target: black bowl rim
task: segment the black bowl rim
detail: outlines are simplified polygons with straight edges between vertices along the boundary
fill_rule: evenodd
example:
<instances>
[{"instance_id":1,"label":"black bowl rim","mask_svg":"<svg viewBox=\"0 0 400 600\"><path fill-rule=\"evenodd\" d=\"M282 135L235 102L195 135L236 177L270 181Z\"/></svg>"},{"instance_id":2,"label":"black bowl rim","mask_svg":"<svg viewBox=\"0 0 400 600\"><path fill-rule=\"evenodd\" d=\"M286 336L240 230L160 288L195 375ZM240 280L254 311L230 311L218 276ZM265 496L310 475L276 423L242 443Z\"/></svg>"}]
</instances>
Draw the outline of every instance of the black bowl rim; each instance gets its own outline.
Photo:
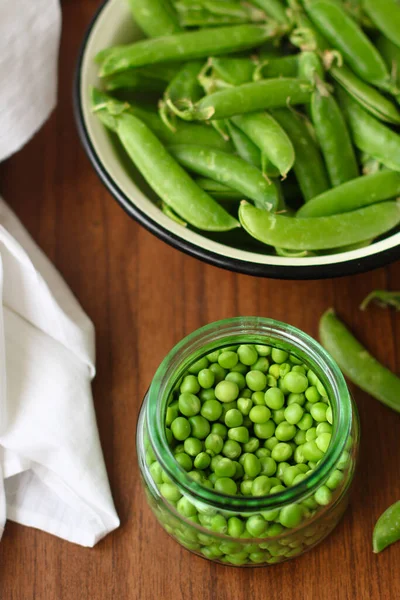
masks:
<instances>
[{"instance_id":1,"label":"black bowl rim","mask_svg":"<svg viewBox=\"0 0 400 600\"><path fill-rule=\"evenodd\" d=\"M87 44L93 28L109 0L103 0L90 22L80 47L73 83L73 110L80 140L91 163L103 184L128 215L161 240L193 257L215 266L234 272L253 276L291 280L309 280L333 278L357 274L381 267L400 258L400 245L388 249L369 256L337 263L332 263L321 265L289 265L271 265L259 263L253 263L225 256L210 251L177 236L152 219L135 205L114 181L100 160L92 143L85 124L80 94L81 84L81 70Z\"/></svg>"}]
</instances>

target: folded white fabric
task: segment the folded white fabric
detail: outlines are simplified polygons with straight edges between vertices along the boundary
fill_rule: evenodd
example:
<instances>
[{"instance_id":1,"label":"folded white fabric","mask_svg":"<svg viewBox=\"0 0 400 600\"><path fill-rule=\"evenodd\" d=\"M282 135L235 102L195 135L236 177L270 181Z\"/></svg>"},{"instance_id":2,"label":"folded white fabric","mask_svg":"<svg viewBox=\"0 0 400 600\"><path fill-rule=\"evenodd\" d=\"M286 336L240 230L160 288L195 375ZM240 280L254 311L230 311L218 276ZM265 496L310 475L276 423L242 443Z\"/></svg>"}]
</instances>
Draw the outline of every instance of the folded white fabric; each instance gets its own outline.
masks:
<instances>
[{"instance_id":1,"label":"folded white fabric","mask_svg":"<svg viewBox=\"0 0 400 600\"><path fill-rule=\"evenodd\" d=\"M0 198L0 291L2 299L0 306L0 473L0 537L6 514L9 519L41 529L82 545L91 546L119 524L110 492L98 435L91 393L91 380L94 375L94 327L58 273L31 239L5 203Z\"/></svg>"},{"instance_id":2,"label":"folded white fabric","mask_svg":"<svg viewBox=\"0 0 400 600\"><path fill-rule=\"evenodd\" d=\"M32 526L85 546L91 546L119 525L110 491L99 440L91 393L91 380L95 374L94 327L58 273L29 236L15 216L0 197L0 540L7 518L26 525ZM56 75L61 18L58 0L0 0L0 161L19 149L44 122L55 105L57 80Z\"/></svg>"}]
</instances>

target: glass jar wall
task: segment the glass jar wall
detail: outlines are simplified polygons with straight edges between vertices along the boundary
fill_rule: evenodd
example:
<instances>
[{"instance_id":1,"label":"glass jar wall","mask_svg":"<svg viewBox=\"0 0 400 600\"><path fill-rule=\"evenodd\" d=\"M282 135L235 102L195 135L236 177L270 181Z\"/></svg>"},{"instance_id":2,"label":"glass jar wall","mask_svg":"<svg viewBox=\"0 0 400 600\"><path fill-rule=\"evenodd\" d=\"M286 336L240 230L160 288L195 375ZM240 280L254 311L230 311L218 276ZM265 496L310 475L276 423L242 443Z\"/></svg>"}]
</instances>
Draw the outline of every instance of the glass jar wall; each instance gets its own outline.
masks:
<instances>
[{"instance_id":1,"label":"glass jar wall","mask_svg":"<svg viewBox=\"0 0 400 600\"><path fill-rule=\"evenodd\" d=\"M150 507L165 530L183 546L201 556L229 565L252 566L278 563L299 555L316 545L334 529L345 510L356 463L359 435L359 426L357 412L341 372L331 358L317 342L302 332L288 325L267 319L255 317L241 317L211 324L198 330L180 342L168 355L158 369L143 403L138 421L137 442L139 463L145 490ZM265 496L229 496L206 487L191 477L176 461L167 440L165 425L166 412L174 391L181 377L193 363L202 357L224 347L240 344L264 344L287 351L297 360L315 373L326 392L332 411L332 437L328 450L312 472L298 483L277 493Z\"/></svg>"}]
</instances>

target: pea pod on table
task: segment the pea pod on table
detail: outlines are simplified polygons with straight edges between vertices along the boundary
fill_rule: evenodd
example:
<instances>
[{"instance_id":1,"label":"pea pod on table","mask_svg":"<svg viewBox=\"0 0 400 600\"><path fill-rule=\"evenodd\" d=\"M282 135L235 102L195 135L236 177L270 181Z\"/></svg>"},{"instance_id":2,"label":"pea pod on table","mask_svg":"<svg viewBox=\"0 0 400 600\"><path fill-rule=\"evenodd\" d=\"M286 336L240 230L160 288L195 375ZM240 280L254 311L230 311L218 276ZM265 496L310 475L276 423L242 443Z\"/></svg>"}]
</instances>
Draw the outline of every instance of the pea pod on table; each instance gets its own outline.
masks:
<instances>
[{"instance_id":1,"label":"pea pod on table","mask_svg":"<svg viewBox=\"0 0 400 600\"><path fill-rule=\"evenodd\" d=\"M256 167L247 163L239 157L204 147L193 145L168 147L169 151L179 163L189 170L198 174L215 180L241 192L248 198L254 201L259 208L266 210L276 209L278 202L278 194L275 185L267 181Z\"/></svg>"},{"instance_id":2,"label":"pea pod on table","mask_svg":"<svg viewBox=\"0 0 400 600\"><path fill-rule=\"evenodd\" d=\"M375 303L379 306L384 308L389 306L395 308L398 312L400 309L400 291L376 290L372 292L365 298L360 306L360 310L365 310L371 302Z\"/></svg>"},{"instance_id":3,"label":"pea pod on table","mask_svg":"<svg viewBox=\"0 0 400 600\"><path fill-rule=\"evenodd\" d=\"M180 33L173 35L139 41L129 45L115 46L99 53L96 58L101 62L100 76L104 77L129 68L177 60L189 60L209 57L210 55L225 54L259 46L265 41L280 34L282 29L275 23L269 23L265 25L242 25L217 28L210 30L205 29Z\"/></svg>"},{"instance_id":4,"label":"pea pod on table","mask_svg":"<svg viewBox=\"0 0 400 600\"><path fill-rule=\"evenodd\" d=\"M336 361L342 370L354 384L390 408L400 413L400 379L388 369L378 362L352 334L336 315L331 308L321 317L319 329L321 343ZM385 205L377 205L369 208L378 208Z\"/></svg>"},{"instance_id":5,"label":"pea pod on table","mask_svg":"<svg viewBox=\"0 0 400 600\"><path fill-rule=\"evenodd\" d=\"M381 515L376 524L373 533L373 550L375 554L380 552L390 545L400 540L400 501L397 501L392 505Z\"/></svg>"}]
</instances>

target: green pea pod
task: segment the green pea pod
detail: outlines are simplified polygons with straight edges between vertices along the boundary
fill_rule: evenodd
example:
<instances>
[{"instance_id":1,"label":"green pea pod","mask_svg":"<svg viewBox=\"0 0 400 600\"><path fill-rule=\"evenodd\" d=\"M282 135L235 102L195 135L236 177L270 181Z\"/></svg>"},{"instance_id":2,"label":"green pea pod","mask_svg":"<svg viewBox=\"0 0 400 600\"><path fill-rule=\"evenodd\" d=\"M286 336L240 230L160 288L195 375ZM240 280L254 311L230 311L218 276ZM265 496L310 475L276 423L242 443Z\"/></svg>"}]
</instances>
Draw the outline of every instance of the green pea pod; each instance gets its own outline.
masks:
<instances>
[{"instance_id":1,"label":"green pea pod","mask_svg":"<svg viewBox=\"0 0 400 600\"><path fill-rule=\"evenodd\" d=\"M363 79L372 84L387 90L391 89L390 75L382 58L372 43L359 26L348 14L341 4L334 0L304 0L305 8L309 17L322 34L333 47L340 51L346 63Z\"/></svg>"},{"instance_id":2,"label":"green pea pod","mask_svg":"<svg viewBox=\"0 0 400 600\"><path fill-rule=\"evenodd\" d=\"M335 66L330 67L330 73L337 82L363 107L374 116L386 122L396 124L400 124L400 112L397 108L391 101L381 94L374 88L357 77L351 70L344 66L341 67Z\"/></svg>"},{"instance_id":3,"label":"green pea pod","mask_svg":"<svg viewBox=\"0 0 400 600\"><path fill-rule=\"evenodd\" d=\"M196 183L204 190L208 193L214 198L218 200L227 201L236 203L243 199L243 194L231 188L212 179L202 177L196 179Z\"/></svg>"},{"instance_id":4,"label":"green pea pod","mask_svg":"<svg viewBox=\"0 0 400 600\"><path fill-rule=\"evenodd\" d=\"M307 123L306 119L290 110L281 108L270 111L272 115L286 132L291 140L294 148L296 157L293 168L305 202L327 190L330 186L325 166L322 159L321 154L310 132L310 127Z\"/></svg>"},{"instance_id":5,"label":"green pea pod","mask_svg":"<svg viewBox=\"0 0 400 600\"><path fill-rule=\"evenodd\" d=\"M358 177L311 199L308 203L301 207L297 214L298 217L319 217L350 212L366 206L394 198L400 194L400 174L393 171L382 171L377 173Z\"/></svg>"},{"instance_id":6,"label":"green pea pod","mask_svg":"<svg viewBox=\"0 0 400 600\"><path fill-rule=\"evenodd\" d=\"M307 103L311 96L311 87L309 83L299 79L291 78L277 78L264 80L245 84L235 87L230 87L218 91L203 98L190 110L176 112L180 117L186 120L207 120L229 118L241 114L258 111L270 108Z\"/></svg>"},{"instance_id":7,"label":"green pea pod","mask_svg":"<svg viewBox=\"0 0 400 600\"><path fill-rule=\"evenodd\" d=\"M398 0L363 0L363 8L371 20L384 35L395 44L400 47L400 6Z\"/></svg>"},{"instance_id":8,"label":"green pea pod","mask_svg":"<svg viewBox=\"0 0 400 600\"><path fill-rule=\"evenodd\" d=\"M97 89L93 87L91 94L92 111L98 116L105 126L113 130L116 130L116 120L107 109L108 103L111 102L114 107L119 106L120 110L129 110L149 127L162 143L167 144L189 144L194 142L204 146L208 146L228 152L233 152L233 148L230 141L226 141L212 128L203 124L187 123L179 120L176 124L175 131L173 131L164 124L157 112L138 104L126 104L117 100Z\"/></svg>"},{"instance_id":9,"label":"green pea pod","mask_svg":"<svg viewBox=\"0 0 400 600\"><path fill-rule=\"evenodd\" d=\"M257 65L255 61L250 58L224 57L213 57L209 60L209 64L213 69L217 77L232 85L241 85L253 81L253 75Z\"/></svg>"},{"instance_id":10,"label":"green pea pod","mask_svg":"<svg viewBox=\"0 0 400 600\"><path fill-rule=\"evenodd\" d=\"M324 158L332 186L339 186L347 181L354 179L359 175L359 171L354 150L346 122L340 109L335 99L323 84L319 83L316 88L312 96L311 103L311 117Z\"/></svg>"},{"instance_id":11,"label":"green pea pod","mask_svg":"<svg viewBox=\"0 0 400 600\"><path fill-rule=\"evenodd\" d=\"M400 136L372 116L367 112L350 96L344 91L338 90L341 105L344 110L351 129L353 140L355 144L359 149L380 161L384 165L391 169L400 171Z\"/></svg>"},{"instance_id":12,"label":"green pea pod","mask_svg":"<svg viewBox=\"0 0 400 600\"><path fill-rule=\"evenodd\" d=\"M280 172L278 168L273 165L273 164L265 154L261 154L261 169L263 174L268 178L276 178L280 176Z\"/></svg>"},{"instance_id":13,"label":"green pea pod","mask_svg":"<svg viewBox=\"0 0 400 600\"><path fill-rule=\"evenodd\" d=\"M224 1L222 6L214 2L202 2L195 7L191 4L180 1L175 3L175 7L178 12L180 25L186 27L207 27L261 22L266 20L265 13L249 5Z\"/></svg>"},{"instance_id":14,"label":"green pea pod","mask_svg":"<svg viewBox=\"0 0 400 600\"><path fill-rule=\"evenodd\" d=\"M266 210L275 210L278 204L278 197L276 187L267 181L256 167L247 163L239 157L204 147L192 145L169 146L168 150L177 161L187 169L195 173L215 180L244 194L244 196L254 201L259 208Z\"/></svg>"},{"instance_id":15,"label":"green pea pod","mask_svg":"<svg viewBox=\"0 0 400 600\"><path fill-rule=\"evenodd\" d=\"M265 112L261 113L250 113L232 118L233 121L260 149L263 154L278 168L281 175L285 177L294 164L295 158L295 152L291 141L286 133L275 119L269 114Z\"/></svg>"},{"instance_id":16,"label":"green pea pod","mask_svg":"<svg viewBox=\"0 0 400 600\"><path fill-rule=\"evenodd\" d=\"M325 73L321 59L315 51L304 51L300 53L298 61L298 76L303 79L308 80L312 83L315 83L317 77L322 81L325 77Z\"/></svg>"},{"instance_id":17,"label":"green pea pod","mask_svg":"<svg viewBox=\"0 0 400 600\"><path fill-rule=\"evenodd\" d=\"M162 202L161 208L162 212L172 220L184 227L188 226L187 225L186 221L182 220L165 202Z\"/></svg>"},{"instance_id":18,"label":"green pea pod","mask_svg":"<svg viewBox=\"0 0 400 600\"><path fill-rule=\"evenodd\" d=\"M289 26L289 21L284 4L279 0L251 0L253 4L254 4L261 8L270 17L280 23L284 25Z\"/></svg>"},{"instance_id":19,"label":"green pea pod","mask_svg":"<svg viewBox=\"0 0 400 600\"><path fill-rule=\"evenodd\" d=\"M261 154L260 150L244 132L232 122L228 120L227 125L229 134L238 154L242 159L260 169L262 168L261 158Z\"/></svg>"},{"instance_id":20,"label":"green pea pod","mask_svg":"<svg viewBox=\"0 0 400 600\"><path fill-rule=\"evenodd\" d=\"M306 219L290 218L258 209L250 204L242 202L239 211L239 219L243 227L251 236L267 245L300 251L305 250L327 250L352 244L375 238L389 231L400 223L400 204L395 202L387 202L366 207L346 214ZM400 399L400 389L397 394Z\"/></svg>"},{"instance_id":21,"label":"green pea pod","mask_svg":"<svg viewBox=\"0 0 400 600\"><path fill-rule=\"evenodd\" d=\"M202 61L192 61L182 66L170 83L165 91L163 99L159 105L160 116L167 126L174 128L171 123L169 113L173 113L171 105L180 109L192 105L202 97L203 91L198 79L198 77L203 66Z\"/></svg>"},{"instance_id":22,"label":"green pea pod","mask_svg":"<svg viewBox=\"0 0 400 600\"><path fill-rule=\"evenodd\" d=\"M360 306L360 310L366 310L368 306L371 302L375 302L379 306L383 308L388 307L392 307L399 311L400 311L400 292L398 291L376 290L372 292L365 298Z\"/></svg>"},{"instance_id":23,"label":"green pea pod","mask_svg":"<svg viewBox=\"0 0 400 600\"><path fill-rule=\"evenodd\" d=\"M97 58L101 61L100 76L104 77L131 67L136 67L163 62L189 60L201 58L206 58L211 55L226 54L259 46L265 41L275 37L281 33L280 27L275 22L264 25L244 25L216 28L209 31L206 29L181 33L148 40L139 41L129 45L116 46L101 52Z\"/></svg>"},{"instance_id":24,"label":"green pea pod","mask_svg":"<svg viewBox=\"0 0 400 600\"><path fill-rule=\"evenodd\" d=\"M325 349L330 353L344 373L354 384L393 410L400 412L400 379L376 360L360 343L334 313L331 308L321 318L319 328L320 340ZM382 208L386 204L382 204L360 210L368 210Z\"/></svg>"},{"instance_id":25,"label":"green pea pod","mask_svg":"<svg viewBox=\"0 0 400 600\"><path fill-rule=\"evenodd\" d=\"M384 36L380 35L375 42L377 47L385 61L391 74L393 84L400 88L400 47L394 44Z\"/></svg>"},{"instance_id":26,"label":"green pea pod","mask_svg":"<svg viewBox=\"0 0 400 600\"><path fill-rule=\"evenodd\" d=\"M375 554L380 552L390 545L400 540L400 500L392 505L381 515L376 524L373 533L373 550Z\"/></svg>"},{"instance_id":27,"label":"green pea pod","mask_svg":"<svg viewBox=\"0 0 400 600\"><path fill-rule=\"evenodd\" d=\"M150 186L171 209L184 220L200 230L213 231L226 231L238 227L238 222L232 217L205 192L201 189L173 158L157 138L144 123L128 112L123 112L117 116L117 134L122 144L129 156Z\"/></svg>"},{"instance_id":28,"label":"green pea pod","mask_svg":"<svg viewBox=\"0 0 400 600\"><path fill-rule=\"evenodd\" d=\"M267 78L275 78L282 77L291 78L297 76L298 68L298 55L290 55L277 58L272 58L266 59L259 63L254 71L253 78L254 81Z\"/></svg>"},{"instance_id":29,"label":"green pea pod","mask_svg":"<svg viewBox=\"0 0 400 600\"><path fill-rule=\"evenodd\" d=\"M179 23L177 14L173 9L168 0L129 0L129 4L134 20L148 37L159 37L180 32L182 29Z\"/></svg>"}]
</instances>

